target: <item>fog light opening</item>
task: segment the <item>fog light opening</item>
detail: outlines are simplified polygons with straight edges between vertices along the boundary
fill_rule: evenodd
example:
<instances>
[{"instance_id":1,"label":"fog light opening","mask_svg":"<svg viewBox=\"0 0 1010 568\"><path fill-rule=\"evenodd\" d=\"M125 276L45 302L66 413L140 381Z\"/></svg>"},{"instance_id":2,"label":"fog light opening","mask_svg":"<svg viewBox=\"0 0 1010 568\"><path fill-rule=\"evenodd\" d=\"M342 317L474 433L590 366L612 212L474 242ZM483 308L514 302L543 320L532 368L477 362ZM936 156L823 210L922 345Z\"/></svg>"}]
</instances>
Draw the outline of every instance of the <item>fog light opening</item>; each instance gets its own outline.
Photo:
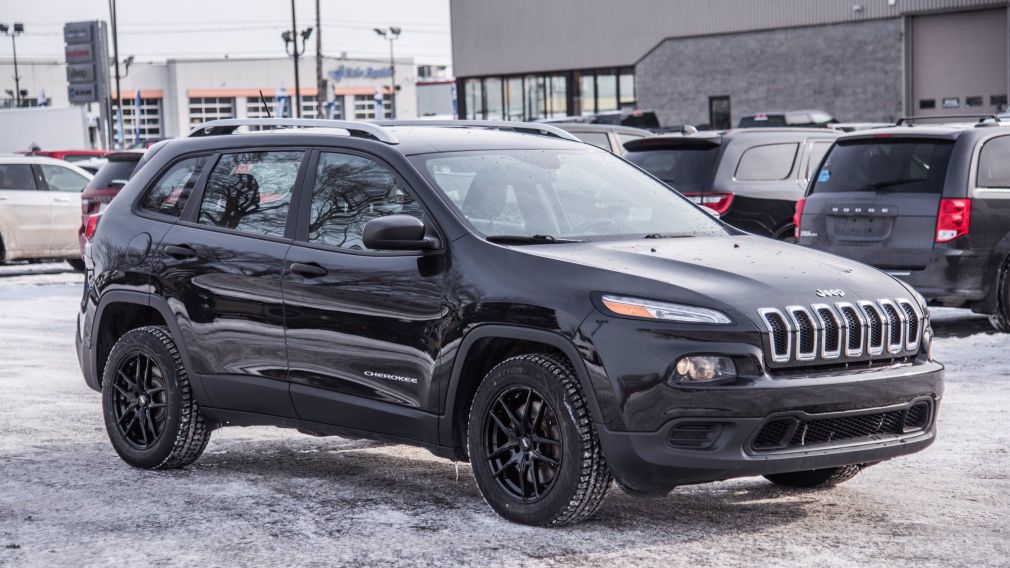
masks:
<instances>
[{"instance_id":1,"label":"fog light opening","mask_svg":"<svg viewBox=\"0 0 1010 568\"><path fill-rule=\"evenodd\" d=\"M731 357L715 355L689 355L679 359L675 366L673 379L679 383L707 383L737 379L736 365Z\"/></svg>"}]
</instances>

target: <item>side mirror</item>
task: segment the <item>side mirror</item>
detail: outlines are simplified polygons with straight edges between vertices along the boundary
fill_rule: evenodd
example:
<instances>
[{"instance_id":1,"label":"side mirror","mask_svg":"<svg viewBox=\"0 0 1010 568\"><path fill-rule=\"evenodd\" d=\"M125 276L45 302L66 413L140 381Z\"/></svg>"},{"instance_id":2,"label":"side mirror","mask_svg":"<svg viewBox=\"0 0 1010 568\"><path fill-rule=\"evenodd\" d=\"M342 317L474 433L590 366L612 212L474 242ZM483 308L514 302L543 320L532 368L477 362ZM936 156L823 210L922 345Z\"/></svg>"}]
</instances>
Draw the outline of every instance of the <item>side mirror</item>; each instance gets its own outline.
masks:
<instances>
[{"instance_id":1,"label":"side mirror","mask_svg":"<svg viewBox=\"0 0 1010 568\"><path fill-rule=\"evenodd\" d=\"M364 245L369 249L380 250L423 250L433 248L435 241L425 237L425 225L420 219L409 215L390 215L373 219L365 224L362 236Z\"/></svg>"}]
</instances>

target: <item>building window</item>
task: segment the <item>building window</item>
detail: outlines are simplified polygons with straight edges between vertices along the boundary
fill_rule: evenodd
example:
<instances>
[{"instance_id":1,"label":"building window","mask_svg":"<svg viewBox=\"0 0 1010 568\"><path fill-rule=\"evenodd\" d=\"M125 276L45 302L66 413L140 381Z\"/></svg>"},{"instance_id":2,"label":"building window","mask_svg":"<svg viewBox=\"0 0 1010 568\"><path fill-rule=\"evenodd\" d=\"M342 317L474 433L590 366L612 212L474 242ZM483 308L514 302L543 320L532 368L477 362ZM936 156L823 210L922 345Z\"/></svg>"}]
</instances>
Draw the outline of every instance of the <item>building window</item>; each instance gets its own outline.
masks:
<instances>
[{"instance_id":1,"label":"building window","mask_svg":"<svg viewBox=\"0 0 1010 568\"><path fill-rule=\"evenodd\" d=\"M484 114L487 119L495 120L499 120L503 119L503 105L502 80L499 78L488 78L484 80Z\"/></svg>"},{"instance_id":2,"label":"building window","mask_svg":"<svg viewBox=\"0 0 1010 568\"><path fill-rule=\"evenodd\" d=\"M130 145L140 140L162 137L161 112L161 98L141 98L139 108L135 98L124 98L119 102L122 106L124 132L123 137L125 144Z\"/></svg>"},{"instance_id":3,"label":"building window","mask_svg":"<svg viewBox=\"0 0 1010 568\"><path fill-rule=\"evenodd\" d=\"M617 77L611 72L606 74L598 74L596 78L597 102L597 112L613 111L618 110Z\"/></svg>"},{"instance_id":4,"label":"building window","mask_svg":"<svg viewBox=\"0 0 1010 568\"><path fill-rule=\"evenodd\" d=\"M526 102L525 115L525 120L537 120L545 117L546 109L546 96L545 77L536 75L528 75L524 77L525 89L525 98Z\"/></svg>"},{"instance_id":5,"label":"building window","mask_svg":"<svg viewBox=\"0 0 1010 568\"><path fill-rule=\"evenodd\" d=\"M354 118L358 120L363 119L376 119L375 99L374 95L354 95ZM389 95L383 95L382 118L391 119L390 99Z\"/></svg>"},{"instance_id":6,"label":"building window","mask_svg":"<svg viewBox=\"0 0 1010 568\"><path fill-rule=\"evenodd\" d=\"M338 95L324 104L324 111L326 114L326 118L338 120L344 119L345 116L344 111L344 96Z\"/></svg>"},{"instance_id":7,"label":"building window","mask_svg":"<svg viewBox=\"0 0 1010 568\"><path fill-rule=\"evenodd\" d=\"M505 101L506 113L505 118L508 120L522 120L524 116L523 82L521 77L512 77L505 81Z\"/></svg>"},{"instance_id":8,"label":"building window","mask_svg":"<svg viewBox=\"0 0 1010 568\"><path fill-rule=\"evenodd\" d=\"M990 105L997 107L1000 110L1005 110L1008 103L1008 99L1007 95L992 95L990 98Z\"/></svg>"},{"instance_id":9,"label":"building window","mask_svg":"<svg viewBox=\"0 0 1010 568\"><path fill-rule=\"evenodd\" d=\"M317 96L313 95L303 95L301 98L301 107L302 111L301 114L302 118L311 119L318 118Z\"/></svg>"},{"instance_id":10,"label":"building window","mask_svg":"<svg viewBox=\"0 0 1010 568\"><path fill-rule=\"evenodd\" d=\"M636 106L636 99L634 75L632 71L626 70L619 75L619 81L618 85L619 91L619 104L621 109L632 108Z\"/></svg>"},{"instance_id":11,"label":"building window","mask_svg":"<svg viewBox=\"0 0 1010 568\"><path fill-rule=\"evenodd\" d=\"M923 99L919 101L919 109L922 110L935 109L936 105L935 99Z\"/></svg>"},{"instance_id":12,"label":"building window","mask_svg":"<svg viewBox=\"0 0 1010 568\"><path fill-rule=\"evenodd\" d=\"M714 97L709 97L709 123L712 129L719 130L726 130L731 128L731 101L729 96L716 96Z\"/></svg>"},{"instance_id":13,"label":"building window","mask_svg":"<svg viewBox=\"0 0 1010 568\"><path fill-rule=\"evenodd\" d=\"M984 102L984 98L981 96L969 96L965 98L965 106L969 108L978 107L983 106Z\"/></svg>"},{"instance_id":14,"label":"building window","mask_svg":"<svg viewBox=\"0 0 1010 568\"><path fill-rule=\"evenodd\" d=\"M564 75L552 75L547 78L548 82L548 101L547 117L563 117L568 115L567 102L567 77Z\"/></svg>"},{"instance_id":15,"label":"building window","mask_svg":"<svg viewBox=\"0 0 1010 568\"><path fill-rule=\"evenodd\" d=\"M579 114L584 115L596 113L596 97L595 76L592 72L585 74L581 74L579 77L580 93L579 91L580 107Z\"/></svg>"},{"instance_id":16,"label":"building window","mask_svg":"<svg viewBox=\"0 0 1010 568\"><path fill-rule=\"evenodd\" d=\"M207 121L213 120L235 118L235 99L222 97L190 97L188 110L190 119L190 126L195 127L200 124Z\"/></svg>"},{"instance_id":17,"label":"building window","mask_svg":"<svg viewBox=\"0 0 1010 568\"><path fill-rule=\"evenodd\" d=\"M483 118L483 104L482 79L467 79L465 82L465 91L464 96L466 115L466 119L479 119Z\"/></svg>"}]
</instances>

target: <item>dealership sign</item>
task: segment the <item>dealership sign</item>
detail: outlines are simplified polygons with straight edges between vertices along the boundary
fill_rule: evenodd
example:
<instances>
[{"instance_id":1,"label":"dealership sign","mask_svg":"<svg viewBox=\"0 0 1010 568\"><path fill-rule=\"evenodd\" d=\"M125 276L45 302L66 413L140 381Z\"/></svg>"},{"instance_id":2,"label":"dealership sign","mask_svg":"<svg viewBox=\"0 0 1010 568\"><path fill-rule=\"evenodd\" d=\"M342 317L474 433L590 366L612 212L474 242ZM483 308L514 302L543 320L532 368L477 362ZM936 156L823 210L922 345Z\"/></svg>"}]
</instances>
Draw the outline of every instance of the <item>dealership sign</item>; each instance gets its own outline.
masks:
<instances>
[{"instance_id":1,"label":"dealership sign","mask_svg":"<svg viewBox=\"0 0 1010 568\"><path fill-rule=\"evenodd\" d=\"M361 78L368 79L383 79L392 77L392 67L375 68L371 67L364 68L360 67L352 67L344 65L340 65L339 67L329 72L329 76L336 84L344 79L357 79Z\"/></svg>"}]
</instances>

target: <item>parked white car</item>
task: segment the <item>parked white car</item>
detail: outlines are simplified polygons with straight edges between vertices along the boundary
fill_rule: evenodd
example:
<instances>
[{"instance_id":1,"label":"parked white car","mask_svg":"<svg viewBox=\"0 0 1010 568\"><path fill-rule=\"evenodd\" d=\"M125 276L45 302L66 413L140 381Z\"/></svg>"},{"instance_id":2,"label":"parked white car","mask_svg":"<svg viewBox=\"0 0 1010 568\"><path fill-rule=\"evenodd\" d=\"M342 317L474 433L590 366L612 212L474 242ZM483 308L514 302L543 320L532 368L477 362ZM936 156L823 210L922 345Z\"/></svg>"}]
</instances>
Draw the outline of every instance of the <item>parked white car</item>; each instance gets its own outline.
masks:
<instances>
[{"instance_id":1,"label":"parked white car","mask_svg":"<svg viewBox=\"0 0 1010 568\"><path fill-rule=\"evenodd\" d=\"M81 218L81 192L93 177L90 173L65 161L35 156L0 156L0 260L66 259L75 269L83 269L78 236Z\"/></svg>"}]
</instances>

